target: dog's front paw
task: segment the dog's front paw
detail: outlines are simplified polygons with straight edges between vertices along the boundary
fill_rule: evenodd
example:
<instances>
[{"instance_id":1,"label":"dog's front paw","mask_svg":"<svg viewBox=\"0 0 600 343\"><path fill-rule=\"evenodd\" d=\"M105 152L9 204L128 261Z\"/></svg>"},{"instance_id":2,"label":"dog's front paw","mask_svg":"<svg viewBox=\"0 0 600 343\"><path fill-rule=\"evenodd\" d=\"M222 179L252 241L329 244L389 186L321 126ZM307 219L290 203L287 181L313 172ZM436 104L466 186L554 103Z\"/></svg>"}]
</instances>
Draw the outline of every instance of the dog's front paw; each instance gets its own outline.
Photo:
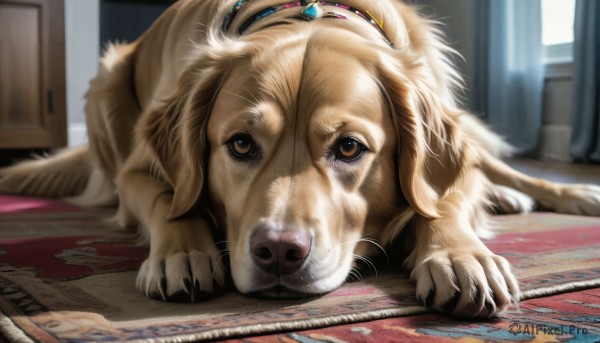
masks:
<instances>
[{"instance_id":1,"label":"dog's front paw","mask_svg":"<svg viewBox=\"0 0 600 343\"><path fill-rule=\"evenodd\" d=\"M151 256L142 264L137 278L136 287L149 297L165 301L182 302L196 302L211 298L225 283L225 277L224 268L218 252L213 248L208 253L192 249L189 253L181 252L164 256Z\"/></svg>"},{"instance_id":2,"label":"dog's front paw","mask_svg":"<svg viewBox=\"0 0 600 343\"><path fill-rule=\"evenodd\" d=\"M450 251L434 253L417 263L411 274L411 279L417 283L416 295L418 300L434 310L460 317L493 317L503 312L512 304L517 302L520 296L518 282L511 272L509 264L504 258L485 251L471 253Z\"/></svg>"}]
</instances>

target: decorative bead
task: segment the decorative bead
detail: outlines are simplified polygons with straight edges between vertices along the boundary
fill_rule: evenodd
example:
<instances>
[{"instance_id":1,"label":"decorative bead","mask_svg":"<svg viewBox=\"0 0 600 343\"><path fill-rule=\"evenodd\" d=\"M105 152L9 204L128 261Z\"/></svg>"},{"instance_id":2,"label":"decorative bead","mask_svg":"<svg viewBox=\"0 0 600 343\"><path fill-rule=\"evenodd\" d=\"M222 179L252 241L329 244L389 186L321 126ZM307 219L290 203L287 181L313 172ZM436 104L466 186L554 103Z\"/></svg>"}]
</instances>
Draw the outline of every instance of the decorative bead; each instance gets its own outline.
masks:
<instances>
[{"instance_id":1,"label":"decorative bead","mask_svg":"<svg viewBox=\"0 0 600 343\"><path fill-rule=\"evenodd\" d=\"M309 4L308 4L304 10L302 11L303 15L312 20L313 19L317 19L322 17L323 15L323 9L320 2L313 2Z\"/></svg>"}]
</instances>

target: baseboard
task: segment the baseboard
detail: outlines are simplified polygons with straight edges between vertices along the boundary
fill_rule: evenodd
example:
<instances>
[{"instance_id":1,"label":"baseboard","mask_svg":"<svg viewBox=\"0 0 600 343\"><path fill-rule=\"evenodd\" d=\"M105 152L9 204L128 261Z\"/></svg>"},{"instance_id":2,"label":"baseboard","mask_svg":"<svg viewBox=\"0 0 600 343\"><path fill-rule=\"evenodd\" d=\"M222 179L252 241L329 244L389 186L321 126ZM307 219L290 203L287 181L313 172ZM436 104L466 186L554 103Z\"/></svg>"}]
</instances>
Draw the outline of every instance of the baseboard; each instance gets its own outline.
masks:
<instances>
[{"instance_id":1,"label":"baseboard","mask_svg":"<svg viewBox=\"0 0 600 343\"><path fill-rule=\"evenodd\" d=\"M68 127L68 146L71 147L79 146L87 143L88 140L86 124L82 123L70 123Z\"/></svg>"},{"instance_id":2,"label":"baseboard","mask_svg":"<svg viewBox=\"0 0 600 343\"><path fill-rule=\"evenodd\" d=\"M572 160L570 156L569 149L571 133L571 128L567 125L546 125L541 128L539 155L543 159L567 162L571 162Z\"/></svg>"}]
</instances>

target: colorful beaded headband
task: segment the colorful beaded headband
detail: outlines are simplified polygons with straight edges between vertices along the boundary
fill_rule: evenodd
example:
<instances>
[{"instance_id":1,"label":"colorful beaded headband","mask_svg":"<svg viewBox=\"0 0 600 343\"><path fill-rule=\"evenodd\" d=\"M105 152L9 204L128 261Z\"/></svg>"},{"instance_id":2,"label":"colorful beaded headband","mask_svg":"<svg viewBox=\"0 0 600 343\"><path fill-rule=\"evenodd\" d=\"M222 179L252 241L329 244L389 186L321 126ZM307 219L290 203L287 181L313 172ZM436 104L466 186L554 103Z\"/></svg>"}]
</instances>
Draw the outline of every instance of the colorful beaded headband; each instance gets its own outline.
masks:
<instances>
[{"instance_id":1,"label":"colorful beaded headband","mask_svg":"<svg viewBox=\"0 0 600 343\"><path fill-rule=\"evenodd\" d=\"M360 10L350 6L336 3L316 0L302 0L298 1L293 1L289 3L270 7L264 9L255 14L245 21L238 29L237 34L242 35L254 23L282 10L297 7L304 7L301 17L305 20L312 20L322 18L329 18L348 19L345 16L334 12L324 12L323 6L331 6L343 9L354 13L367 21L380 32L387 44L393 47L393 44L387 36L383 28L383 22L375 19L368 11L365 13ZM225 17L222 24L222 31L227 32L236 16L245 3L251 0L238 0Z\"/></svg>"}]
</instances>

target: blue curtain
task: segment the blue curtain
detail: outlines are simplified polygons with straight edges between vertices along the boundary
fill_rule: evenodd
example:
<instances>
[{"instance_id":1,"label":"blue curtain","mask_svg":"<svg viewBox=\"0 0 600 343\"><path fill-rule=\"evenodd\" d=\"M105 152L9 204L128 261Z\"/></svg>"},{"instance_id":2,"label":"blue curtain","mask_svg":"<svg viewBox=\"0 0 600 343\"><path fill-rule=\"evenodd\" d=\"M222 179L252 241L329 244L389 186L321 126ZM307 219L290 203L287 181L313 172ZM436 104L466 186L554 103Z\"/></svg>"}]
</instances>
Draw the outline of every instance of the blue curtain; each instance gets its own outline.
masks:
<instances>
[{"instance_id":1,"label":"blue curtain","mask_svg":"<svg viewBox=\"0 0 600 343\"><path fill-rule=\"evenodd\" d=\"M588 161L600 162L600 105L599 101L600 95L600 2L596 0L577 0L575 20L574 55L573 65L574 69L574 95L573 100L574 106L570 152L572 157L577 161L590 162Z\"/></svg>"},{"instance_id":2,"label":"blue curtain","mask_svg":"<svg viewBox=\"0 0 600 343\"><path fill-rule=\"evenodd\" d=\"M469 109L481 116L492 128L514 146L517 154L533 153L538 145L538 138L541 125L544 73L542 61L542 48L541 37L542 33L541 0L410 0L422 5L424 12L438 18L446 23L450 37L450 42L460 42L453 45L462 48L469 65L461 70L467 74L468 96L463 100Z\"/></svg>"},{"instance_id":3,"label":"blue curtain","mask_svg":"<svg viewBox=\"0 0 600 343\"><path fill-rule=\"evenodd\" d=\"M537 0L487 0L476 2L478 6L484 6L480 13L486 14L477 19L476 25L484 34L487 57L483 59L483 72L473 77L483 79L476 83L485 87L485 91L481 93L485 98L475 110L481 113L490 126L516 148L516 154L532 153L537 147L541 118L544 72L542 63L541 24L541 2Z\"/></svg>"}]
</instances>

